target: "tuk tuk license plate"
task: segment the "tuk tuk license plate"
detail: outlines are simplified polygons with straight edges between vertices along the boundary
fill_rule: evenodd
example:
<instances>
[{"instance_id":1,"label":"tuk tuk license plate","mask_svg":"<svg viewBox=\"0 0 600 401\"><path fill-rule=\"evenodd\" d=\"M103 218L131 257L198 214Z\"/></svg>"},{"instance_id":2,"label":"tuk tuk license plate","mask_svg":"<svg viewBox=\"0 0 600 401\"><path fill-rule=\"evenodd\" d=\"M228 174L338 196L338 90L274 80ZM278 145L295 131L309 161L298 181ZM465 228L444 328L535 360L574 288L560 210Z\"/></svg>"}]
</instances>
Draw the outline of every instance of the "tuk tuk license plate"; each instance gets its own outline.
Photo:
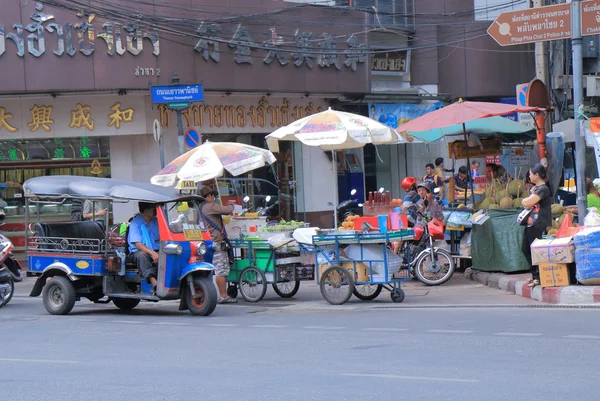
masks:
<instances>
[{"instance_id":1,"label":"tuk tuk license plate","mask_svg":"<svg viewBox=\"0 0 600 401\"><path fill-rule=\"evenodd\" d=\"M183 230L184 238L188 241L196 241L203 240L203 233L201 229L185 229Z\"/></svg>"}]
</instances>

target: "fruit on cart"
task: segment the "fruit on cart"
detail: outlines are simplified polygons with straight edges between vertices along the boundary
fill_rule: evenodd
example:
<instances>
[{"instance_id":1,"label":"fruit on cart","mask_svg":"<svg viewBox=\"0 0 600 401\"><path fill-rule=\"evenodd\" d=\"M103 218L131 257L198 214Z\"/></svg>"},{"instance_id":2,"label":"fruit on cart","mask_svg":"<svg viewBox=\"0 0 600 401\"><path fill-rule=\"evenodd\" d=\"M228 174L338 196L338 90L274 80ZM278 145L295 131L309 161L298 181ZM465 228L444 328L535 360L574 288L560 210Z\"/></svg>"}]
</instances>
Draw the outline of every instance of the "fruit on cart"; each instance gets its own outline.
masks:
<instances>
[{"instance_id":1,"label":"fruit on cart","mask_svg":"<svg viewBox=\"0 0 600 401\"><path fill-rule=\"evenodd\" d=\"M549 230L548 231L547 235L550 236L556 236L556 235L558 231L558 230L553 228Z\"/></svg>"},{"instance_id":2,"label":"fruit on cart","mask_svg":"<svg viewBox=\"0 0 600 401\"><path fill-rule=\"evenodd\" d=\"M489 206L493 204L495 204L495 198L491 197L487 197L479 204L480 209L489 209Z\"/></svg>"},{"instance_id":3,"label":"fruit on cart","mask_svg":"<svg viewBox=\"0 0 600 401\"><path fill-rule=\"evenodd\" d=\"M517 178L517 179L512 180L508 185L508 191L511 196L516 197L517 197L522 193L523 189L525 189L523 181Z\"/></svg>"},{"instance_id":4,"label":"fruit on cart","mask_svg":"<svg viewBox=\"0 0 600 401\"><path fill-rule=\"evenodd\" d=\"M501 190L496 192L495 197L496 203L498 203L499 204L502 199L506 197L507 193L505 190Z\"/></svg>"},{"instance_id":5,"label":"fruit on cart","mask_svg":"<svg viewBox=\"0 0 600 401\"><path fill-rule=\"evenodd\" d=\"M551 204L552 217L555 218L560 217L564 212L564 207L560 204L553 204L552 206Z\"/></svg>"},{"instance_id":6,"label":"fruit on cart","mask_svg":"<svg viewBox=\"0 0 600 401\"><path fill-rule=\"evenodd\" d=\"M281 220L278 225L268 226L263 228L262 231L265 232L286 232L293 231L298 228L302 228L306 227L306 223L302 222L303 221L298 222L294 221L286 222L285 220Z\"/></svg>"},{"instance_id":7,"label":"fruit on cart","mask_svg":"<svg viewBox=\"0 0 600 401\"><path fill-rule=\"evenodd\" d=\"M461 209L465 208L465 204L462 204L462 203L458 205L457 209Z\"/></svg>"},{"instance_id":8,"label":"fruit on cart","mask_svg":"<svg viewBox=\"0 0 600 401\"><path fill-rule=\"evenodd\" d=\"M502 198L501 198L499 202L499 206L501 209L505 209L512 208L513 206L513 200L510 196L506 196Z\"/></svg>"},{"instance_id":9,"label":"fruit on cart","mask_svg":"<svg viewBox=\"0 0 600 401\"><path fill-rule=\"evenodd\" d=\"M490 209L498 209L501 207L497 204L490 204L488 208L488 209L492 210Z\"/></svg>"},{"instance_id":10,"label":"fruit on cart","mask_svg":"<svg viewBox=\"0 0 600 401\"><path fill-rule=\"evenodd\" d=\"M515 198L513 202L513 207L517 208L522 207L522 202L523 198Z\"/></svg>"}]
</instances>

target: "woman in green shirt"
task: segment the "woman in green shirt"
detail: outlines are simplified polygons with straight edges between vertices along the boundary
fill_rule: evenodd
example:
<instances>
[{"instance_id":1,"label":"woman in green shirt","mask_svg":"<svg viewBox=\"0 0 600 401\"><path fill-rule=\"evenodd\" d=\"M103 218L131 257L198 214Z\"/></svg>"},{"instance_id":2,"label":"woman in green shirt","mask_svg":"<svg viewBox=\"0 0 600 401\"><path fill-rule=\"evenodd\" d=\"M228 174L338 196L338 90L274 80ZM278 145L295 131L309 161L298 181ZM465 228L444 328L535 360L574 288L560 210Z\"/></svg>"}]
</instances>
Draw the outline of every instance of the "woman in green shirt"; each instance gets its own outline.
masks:
<instances>
[{"instance_id":1,"label":"woman in green shirt","mask_svg":"<svg viewBox=\"0 0 600 401\"><path fill-rule=\"evenodd\" d=\"M586 178L587 196L587 207L594 207L600 210L600 194L593 184L591 178Z\"/></svg>"}]
</instances>

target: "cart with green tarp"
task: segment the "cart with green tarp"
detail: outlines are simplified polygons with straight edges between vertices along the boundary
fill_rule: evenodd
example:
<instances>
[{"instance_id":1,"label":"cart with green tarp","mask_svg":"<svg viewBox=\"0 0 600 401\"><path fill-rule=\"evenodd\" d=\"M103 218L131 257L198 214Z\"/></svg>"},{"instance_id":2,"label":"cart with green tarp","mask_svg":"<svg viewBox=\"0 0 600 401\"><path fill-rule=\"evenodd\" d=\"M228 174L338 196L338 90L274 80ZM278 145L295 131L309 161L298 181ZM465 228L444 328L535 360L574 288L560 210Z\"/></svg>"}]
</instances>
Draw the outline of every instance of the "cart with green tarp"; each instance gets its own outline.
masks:
<instances>
[{"instance_id":1,"label":"cart with green tarp","mask_svg":"<svg viewBox=\"0 0 600 401\"><path fill-rule=\"evenodd\" d=\"M252 239L241 239L231 240L233 255L233 262L230 273L227 278L228 286L227 292L230 297L235 298L239 292L247 302L257 302L263 299L267 291L267 287L270 283L279 297L292 298L300 288L300 281L314 280L314 264L307 263L307 257L302 252L297 242L290 238L277 243L274 247L268 240Z\"/></svg>"}]
</instances>

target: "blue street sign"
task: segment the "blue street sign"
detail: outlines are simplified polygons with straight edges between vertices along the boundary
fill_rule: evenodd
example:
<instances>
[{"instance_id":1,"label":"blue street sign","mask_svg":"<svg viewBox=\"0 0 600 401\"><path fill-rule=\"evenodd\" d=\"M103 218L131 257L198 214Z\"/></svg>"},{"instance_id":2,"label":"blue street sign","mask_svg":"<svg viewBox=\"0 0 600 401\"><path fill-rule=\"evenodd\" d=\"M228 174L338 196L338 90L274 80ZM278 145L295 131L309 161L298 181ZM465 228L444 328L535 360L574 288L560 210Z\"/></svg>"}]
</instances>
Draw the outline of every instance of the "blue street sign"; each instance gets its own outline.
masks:
<instances>
[{"instance_id":1,"label":"blue street sign","mask_svg":"<svg viewBox=\"0 0 600 401\"><path fill-rule=\"evenodd\" d=\"M184 138L185 145L188 150L192 149L200 145L199 140L199 136L198 132L194 129L193 128L189 128L185 131Z\"/></svg>"},{"instance_id":2,"label":"blue street sign","mask_svg":"<svg viewBox=\"0 0 600 401\"><path fill-rule=\"evenodd\" d=\"M151 90L152 103L166 103L189 102L196 102L204 100L203 93L203 88L202 84L194 84L192 85L152 86Z\"/></svg>"}]
</instances>

